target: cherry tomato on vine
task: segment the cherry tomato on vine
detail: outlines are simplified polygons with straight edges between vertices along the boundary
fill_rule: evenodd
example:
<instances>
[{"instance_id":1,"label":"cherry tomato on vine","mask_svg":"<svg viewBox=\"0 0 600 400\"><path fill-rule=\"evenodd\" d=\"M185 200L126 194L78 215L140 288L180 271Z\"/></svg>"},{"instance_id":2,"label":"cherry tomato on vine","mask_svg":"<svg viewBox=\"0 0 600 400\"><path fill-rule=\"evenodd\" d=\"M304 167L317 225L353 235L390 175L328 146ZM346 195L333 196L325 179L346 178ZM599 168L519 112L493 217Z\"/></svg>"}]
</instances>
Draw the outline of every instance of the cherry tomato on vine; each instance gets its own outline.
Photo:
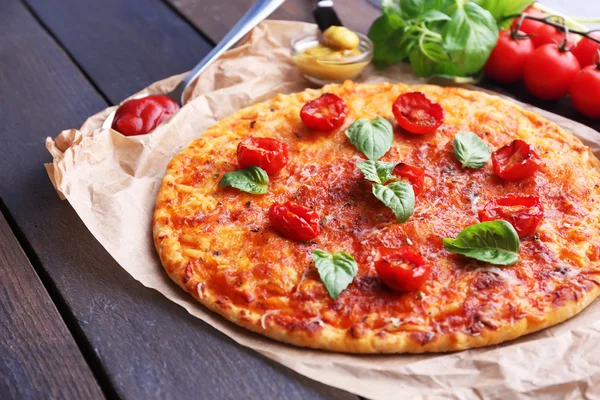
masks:
<instances>
[{"instance_id":1,"label":"cherry tomato on vine","mask_svg":"<svg viewBox=\"0 0 600 400\"><path fill-rule=\"evenodd\" d=\"M340 128L343 124L348 113L348 109L343 99L334 94L329 93L325 93L318 98L307 102L302 108L300 112L300 116L304 124L310 128L322 132L331 132L336 129Z\"/></svg>"},{"instance_id":2,"label":"cherry tomato on vine","mask_svg":"<svg viewBox=\"0 0 600 400\"><path fill-rule=\"evenodd\" d=\"M546 44L556 44L561 45L565 40L566 35L564 31L557 28L551 25L547 24L542 24L542 26L539 26L531 36L531 41L536 49ZM569 49L574 46L574 34L569 34L568 40L566 44L566 48Z\"/></svg>"},{"instance_id":3,"label":"cherry tomato on vine","mask_svg":"<svg viewBox=\"0 0 600 400\"><path fill-rule=\"evenodd\" d=\"M528 58L534 50L532 42L522 31L514 32L507 30L501 30L499 36L498 42L492 51L484 68L486 75L490 78L501 83L513 83L522 79L526 62Z\"/></svg>"},{"instance_id":4,"label":"cherry tomato on vine","mask_svg":"<svg viewBox=\"0 0 600 400\"><path fill-rule=\"evenodd\" d=\"M442 107L438 104L430 101L423 93L417 92L412 92L399 95L393 105L392 110L396 120L403 129L414 134L426 134L434 132L443 122L444 116Z\"/></svg>"},{"instance_id":5,"label":"cherry tomato on vine","mask_svg":"<svg viewBox=\"0 0 600 400\"><path fill-rule=\"evenodd\" d=\"M545 24L542 22L524 18L519 28L518 29L526 34L533 34L538 27L539 27ZM539 18L544 18L544 13L530 5L524 12L531 16ZM513 20L511 28L515 29L520 18L518 17Z\"/></svg>"},{"instance_id":6,"label":"cherry tomato on vine","mask_svg":"<svg viewBox=\"0 0 600 400\"><path fill-rule=\"evenodd\" d=\"M520 140L515 140L495 151L492 155L493 168L496 175L505 180L520 180L532 176L539 168L541 164L541 159L533 147L524 141Z\"/></svg>"},{"instance_id":7,"label":"cherry tomato on vine","mask_svg":"<svg viewBox=\"0 0 600 400\"><path fill-rule=\"evenodd\" d=\"M497 198L487 203L483 209L478 212L479 219L481 222L497 220L504 220L508 222L513 226L520 237L530 236L534 234L544 214L543 206L538 196L523 196L512 194Z\"/></svg>"},{"instance_id":8,"label":"cherry tomato on vine","mask_svg":"<svg viewBox=\"0 0 600 400\"><path fill-rule=\"evenodd\" d=\"M600 51L600 43L594 41L586 37L583 37L572 50L572 52L578 60L582 68L591 65L596 65L599 61L598 56L598 51ZM591 32L589 35L596 39L600 40L600 30L595 32Z\"/></svg>"},{"instance_id":9,"label":"cherry tomato on vine","mask_svg":"<svg viewBox=\"0 0 600 400\"><path fill-rule=\"evenodd\" d=\"M251 166L257 166L263 169L270 176L277 174L288 162L288 145L277 140L269 138L248 138L239 143L237 149L237 157L240 168L245 168Z\"/></svg>"},{"instance_id":10,"label":"cherry tomato on vine","mask_svg":"<svg viewBox=\"0 0 600 400\"><path fill-rule=\"evenodd\" d=\"M600 118L600 61L597 65L589 65L577 73L572 83L570 90L570 94L572 102L576 109L582 114L591 118Z\"/></svg>"},{"instance_id":11,"label":"cherry tomato on vine","mask_svg":"<svg viewBox=\"0 0 600 400\"><path fill-rule=\"evenodd\" d=\"M407 246L396 248L379 247L376 255L374 261L376 271L380 279L390 288L402 292L408 292L417 290L429 277L431 268L428 262L419 254L415 252Z\"/></svg>"},{"instance_id":12,"label":"cherry tomato on vine","mask_svg":"<svg viewBox=\"0 0 600 400\"><path fill-rule=\"evenodd\" d=\"M418 167L413 166L403 163L399 163L394 169L392 173L396 178L405 179L412 185L415 197L419 195L423 190L425 173L423 169Z\"/></svg>"},{"instance_id":13,"label":"cherry tomato on vine","mask_svg":"<svg viewBox=\"0 0 600 400\"><path fill-rule=\"evenodd\" d=\"M118 107L112 123L111 128L126 136L133 136L146 134L153 130L165 120L177 112L180 108L176 101L166 96L160 95L152 95L141 98L128 100Z\"/></svg>"},{"instance_id":14,"label":"cherry tomato on vine","mask_svg":"<svg viewBox=\"0 0 600 400\"><path fill-rule=\"evenodd\" d=\"M524 79L526 86L531 93L540 98L546 100L556 100L564 96L569 90L571 84L575 76L580 69L579 63L576 57L569 51L555 44L547 44L538 48L531 54L526 63L524 73Z\"/></svg>"},{"instance_id":15,"label":"cherry tomato on vine","mask_svg":"<svg viewBox=\"0 0 600 400\"><path fill-rule=\"evenodd\" d=\"M319 217L317 213L309 208L288 201L284 204L274 203L269 210L269 217L270 223L275 230L289 239L297 241L305 241L313 239L319 234Z\"/></svg>"}]
</instances>

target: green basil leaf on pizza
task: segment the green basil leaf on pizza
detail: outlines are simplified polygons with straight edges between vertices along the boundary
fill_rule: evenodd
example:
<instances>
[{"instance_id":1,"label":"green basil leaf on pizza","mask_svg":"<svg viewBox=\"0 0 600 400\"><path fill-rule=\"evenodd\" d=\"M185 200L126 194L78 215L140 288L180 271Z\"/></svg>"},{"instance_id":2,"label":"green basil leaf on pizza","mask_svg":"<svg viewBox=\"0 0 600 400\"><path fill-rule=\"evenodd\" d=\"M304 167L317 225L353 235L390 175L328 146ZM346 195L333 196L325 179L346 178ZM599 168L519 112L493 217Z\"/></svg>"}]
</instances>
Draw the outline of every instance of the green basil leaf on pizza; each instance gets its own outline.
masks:
<instances>
[{"instance_id":1,"label":"green basil leaf on pizza","mask_svg":"<svg viewBox=\"0 0 600 400\"><path fill-rule=\"evenodd\" d=\"M377 199L378 199L394 212L397 222L402 223L407 221L414 211L415 197L413 187L409 182L402 180L403 181L393 182L387 185L375 184L373 187L373 193Z\"/></svg>"},{"instance_id":2,"label":"green basil leaf on pizza","mask_svg":"<svg viewBox=\"0 0 600 400\"><path fill-rule=\"evenodd\" d=\"M219 183L219 186L226 187L233 187L242 191L253 194L263 194L267 193L269 181L269 177L265 171L259 167L255 166L251 166L244 169L226 173Z\"/></svg>"},{"instance_id":3,"label":"green basil leaf on pizza","mask_svg":"<svg viewBox=\"0 0 600 400\"><path fill-rule=\"evenodd\" d=\"M357 168L362 171L366 179L375 183L384 184L389 181L395 179L394 175L392 173L397 163L369 160L356 163Z\"/></svg>"},{"instance_id":4,"label":"green basil leaf on pizza","mask_svg":"<svg viewBox=\"0 0 600 400\"><path fill-rule=\"evenodd\" d=\"M454 153L457 159L461 164L463 168L467 168L480 169L488 162L491 157L491 151L488 145L473 132L458 132L455 136L453 144L454 149Z\"/></svg>"},{"instance_id":5,"label":"green basil leaf on pizza","mask_svg":"<svg viewBox=\"0 0 600 400\"><path fill-rule=\"evenodd\" d=\"M520 244L518 234L511 224L503 220L496 220L472 225L462 230L455 239L449 238L443 239L443 244L445 249L450 252L464 255L470 258L496 265L507 266L514 265L518 260Z\"/></svg>"},{"instance_id":6,"label":"green basil leaf on pizza","mask_svg":"<svg viewBox=\"0 0 600 400\"><path fill-rule=\"evenodd\" d=\"M357 120L347 129L346 134L352 144L370 160L377 160L383 156L391 147L393 142L393 128L390 122L384 118L378 117L371 120L363 118Z\"/></svg>"},{"instance_id":7,"label":"green basil leaf on pizza","mask_svg":"<svg viewBox=\"0 0 600 400\"><path fill-rule=\"evenodd\" d=\"M352 281L356 275L358 270L358 266L354 258L350 255L342 251L331 253L317 249L311 254L320 277L326 288L330 296L335 300L343 290L345 290Z\"/></svg>"}]
</instances>

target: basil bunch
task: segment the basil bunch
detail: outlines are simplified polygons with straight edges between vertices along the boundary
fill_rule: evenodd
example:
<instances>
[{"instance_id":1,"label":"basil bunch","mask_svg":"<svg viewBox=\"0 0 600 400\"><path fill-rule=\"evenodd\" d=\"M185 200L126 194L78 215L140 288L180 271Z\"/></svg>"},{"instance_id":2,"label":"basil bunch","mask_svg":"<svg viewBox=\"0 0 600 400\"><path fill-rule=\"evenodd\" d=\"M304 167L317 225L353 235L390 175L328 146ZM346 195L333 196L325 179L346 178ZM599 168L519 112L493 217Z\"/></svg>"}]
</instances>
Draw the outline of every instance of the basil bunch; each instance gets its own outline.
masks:
<instances>
[{"instance_id":1,"label":"basil bunch","mask_svg":"<svg viewBox=\"0 0 600 400\"><path fill-rule=\"evenodd\" d=\"M527 0L381 0L383 15L373 22L368 35L374 43L374 61L379 66L387 66L408 59L414 71L420 76L469 77L481 71L498 39L498 28L505 20L507 15L518 14L534 1Z\"/></svg>"}]
</instances>

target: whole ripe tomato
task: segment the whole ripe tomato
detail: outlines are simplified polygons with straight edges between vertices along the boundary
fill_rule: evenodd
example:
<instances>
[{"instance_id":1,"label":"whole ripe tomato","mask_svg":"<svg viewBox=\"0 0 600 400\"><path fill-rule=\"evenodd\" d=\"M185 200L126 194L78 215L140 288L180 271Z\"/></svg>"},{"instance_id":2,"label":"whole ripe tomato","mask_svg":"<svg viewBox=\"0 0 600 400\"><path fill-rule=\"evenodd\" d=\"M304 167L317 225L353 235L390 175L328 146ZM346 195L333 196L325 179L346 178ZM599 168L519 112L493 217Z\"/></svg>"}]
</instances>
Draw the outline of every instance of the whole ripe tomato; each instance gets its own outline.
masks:
<instances>
[{"instance_id":1,"label":"whole ripe tomato","mask_svg":"<svg viewBox=\"0 0 600 400\"><path fill-rule=\"evenodd\" d=\"M376 271L380 279L390 288L402 292L408 292L417 290L429 277L431 268L427 261L419 254L415 252L407 246L396 248L392 248L382 247L378 248L374 261Z\"/></svg>"},{"instance_id":2,"label":"whole ripe tomato","mask_svg":"<svg viewBox=\"0 0 600 400\"><path fill-rule=\"evenodd\" d=\"M577 110L582 114L591 118L600 118L600 61L597 65L589 65L577 73L573 81L570 91L571 100Z\"/></svg>"},{"instance_id":3,"label":"whole ripe tomato","mask_svg":"<svg viewBox=\"0 0 600 400\"><path fill-rule=\"evenodd\" d=\"M240 168L245 168L251 166L257 166L263 169L270 176L276 175L280 170L284 168L288 161L288 145L277 140L269 138L248 138L239 143L237 149L237 157Z\"/></svg>"},{"instance_id":4,"label":"whole ripe tomato","mask_svg":"<svg viewBox=\"0 0 600 400\"><path fill-rule=\"evenodd\" d=\"M412 92L399 95L393 105L392 110L396 120L403 129L414 134L425 134L432 133L443 123L444 115L442 107L438 104L430 101L422 92Z\"/></svg>"},{"instance_id":5,"label":"whole ripe tomato","mask_svg":"<svg viewBox=\"0 0 600 400\"><path fill-rule=\"evenodd\" d=\"M319 234L319 217L317 213L309 208L288 201L284 204L274 203L269 210L269 218L271 226L278 232L289 239L297 241L305 241L313 239Z\"/></svg>"},{"instance_id":6,"label":"whole ripe tomato","mask_svg":"<svg viewBox=\"0 0 600 400\"><path fill-rule=\"evenodd\" d=\"M531 37L531 41L536 49L546 44L555 44L562 45L565 41L566 36L565 31L559 29L551 25L547 24L543 24L537 28ZM574 40L575 36L574 34L569 34L568 39L566 43L566 48L570 49L574 46L575 42Z\"/></svg>"},{"instance_id":7,"label":"whole ripe tomato","mask_svg":"<svg viewBox=\"0 0 600 400\"><path fill-rule=\"evenodd\" d=\"M132 99L125 102L119 106L115 114L111 128L126 136L133 136L146 134L153 130L165 120L178 111L180 107L176 102L167 96L157 95L153 95L137 99Z\"/></svg>"},{"instance_id":8,"label":"whole ripe tomato","mask_svg":"<svg viewBox=\"0 0 600 400\"><path fill-rule=\"evenodd\" d=\"M583 37L572 50L572 52L578 60L582 68L591 65L596 65L599 61L598 57L599 57L598 53L600 50L600 43L594 41L586 37ZM589 35L596 39L600 40L600 30L595 32L591 32Z\"/></svg>"},{"instance_id":9,"label":"whole ripe tomato","mask_svg":"<svg viewBox=\"0 0 600 400\"><path fill-rule=\"evenodd\" d=\"M498 41L486 63L484 70L487 76L496 81L503 83L513 83L522 79L526 62L528 58L534 50L533 42L522 31L514 32L507 30L501 30Z\"/></svg>"},{"instance_id":10,"label":"whole ripe tomato","mask_svg":"<svg viewBox=\"0 0 600 400\"><path fill-rule=\"evenodd\" d=\"M511 181L524 179L533 175L538 170L541 165L541 159L533 147L524 141L520 140L515 140L495 151L492 155L492 160L494 173L502 179Z\"/></svg>"},{"instance_id":11,"label":"whole ripe tomato","mask_svg":"<svg viewBox=\"0 0 600 400\"><path fill-rule=\"evenodd\" d=\"M336 129L340 128L343 124L348 113L348 109L342 98L334 94L329 93L325 93L318 98L307 102L300 111L300 115L301 119L306 126L312 129L322 132L331 132Z\"/></svg>"},{"instance_id":12,"label":"whole ripe tomato","mask_svg":"<svg viewBox=\"0 0 600 400\"><path fill-rule=\"evenodd\" d=\"M518 29L526 34L532 34L541 26L545 24L542 22L524 18L521 23L520 27ZM530 5L524 12L531 16L539 18L544 18L544 13ZM516 30L520 17L516 17L513 21L511 28Z\"/></svg>"},{"instance_id":13,"label":"whole ripe tomato","mask_svg":"<svg viewBox=\"0 0 600 400\"><path fill-rule=\"evenodd\" d=\"M546 100L556 100L564 96L568 91L575 76L580 69L579 63L576 57L569 51L555 44L547 44L538 48L531 54L526 63L524 74L524 79L526 86L531 93L540 98Z\"/></svg>"},{"instance_id":14,"label":"whole ripe tomato","mask_svg":"<svg viewBox=\"0 0 600 400\"><path fill-rule=\"evenodd\" d=\"M525 237L533 235L537 229L539 223L543 217L544 213L543 206L538 196L522 196L514 194L508 194L508 195L497 198L487 203L484 208L477 213L481 222L497 220L504 220L510 223L515 229L520 237Z\"/></svg>"},{"instance_id":15,"label":"whole ripe tomato","mask_svg":"<svg viewBox=\"0 0 600 400\"><path fill-rule=\"evenodd\" d=\"M399 163L394 169L392 173L396 178L405 179L412 185L415 197L419 195L423 191L424 185L424 181L425 173L423 169L418 167L413 166L403 163Z\"/></svg>"}]
</instances>

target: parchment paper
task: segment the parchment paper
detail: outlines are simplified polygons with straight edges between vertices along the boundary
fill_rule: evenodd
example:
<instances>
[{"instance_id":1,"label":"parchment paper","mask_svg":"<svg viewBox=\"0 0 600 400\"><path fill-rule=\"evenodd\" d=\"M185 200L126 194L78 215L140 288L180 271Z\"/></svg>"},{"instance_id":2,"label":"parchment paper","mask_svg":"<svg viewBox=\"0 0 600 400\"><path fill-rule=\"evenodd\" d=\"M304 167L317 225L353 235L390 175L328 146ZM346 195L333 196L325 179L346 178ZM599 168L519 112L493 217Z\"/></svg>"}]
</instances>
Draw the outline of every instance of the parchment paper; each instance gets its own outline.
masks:
<instances>
[{"instance_id":1,"label":"parchment paper","mask_svg":"<svg viewBox=\"0 0 600 400\"><path fill-rule=\"evenodd\" d=\"M600 398L600 302L596 301L578 316L558 326L502 345L448 354L365 356L339 354L299 348L279 343L239 328L207 310L169 280L156 255L151 236L151 222L156 194L168 161L186 145L201 135L206 128L240 108L282 93L300 91L309 86L289 58L288 45L294 35L316 31L315 25L292 22L269 21L256 28L242 44L219 59L197 80L185 106L168 122L158 128L149 136L125 137L112 130L100 130L101 123L113 108L105 110L89 118L80 129L64 131L54 139L48 138L46 143L54 162L45 166L58 191L69 201L91 232L123 268L144 285L156 290L194 315L244 345L312 379L373 399L442 398L472 399L479 398ZM526 105L521 105L559 124L579 137L600 157L600 134L580 124ZM383 72L368 69L360 80L370 82L397 81L420 83L424 81L412 74L408 65L400 65ZM167 92L182 78L177 76L153 84L143 92Z\"/></svg>"}]
</instances>

